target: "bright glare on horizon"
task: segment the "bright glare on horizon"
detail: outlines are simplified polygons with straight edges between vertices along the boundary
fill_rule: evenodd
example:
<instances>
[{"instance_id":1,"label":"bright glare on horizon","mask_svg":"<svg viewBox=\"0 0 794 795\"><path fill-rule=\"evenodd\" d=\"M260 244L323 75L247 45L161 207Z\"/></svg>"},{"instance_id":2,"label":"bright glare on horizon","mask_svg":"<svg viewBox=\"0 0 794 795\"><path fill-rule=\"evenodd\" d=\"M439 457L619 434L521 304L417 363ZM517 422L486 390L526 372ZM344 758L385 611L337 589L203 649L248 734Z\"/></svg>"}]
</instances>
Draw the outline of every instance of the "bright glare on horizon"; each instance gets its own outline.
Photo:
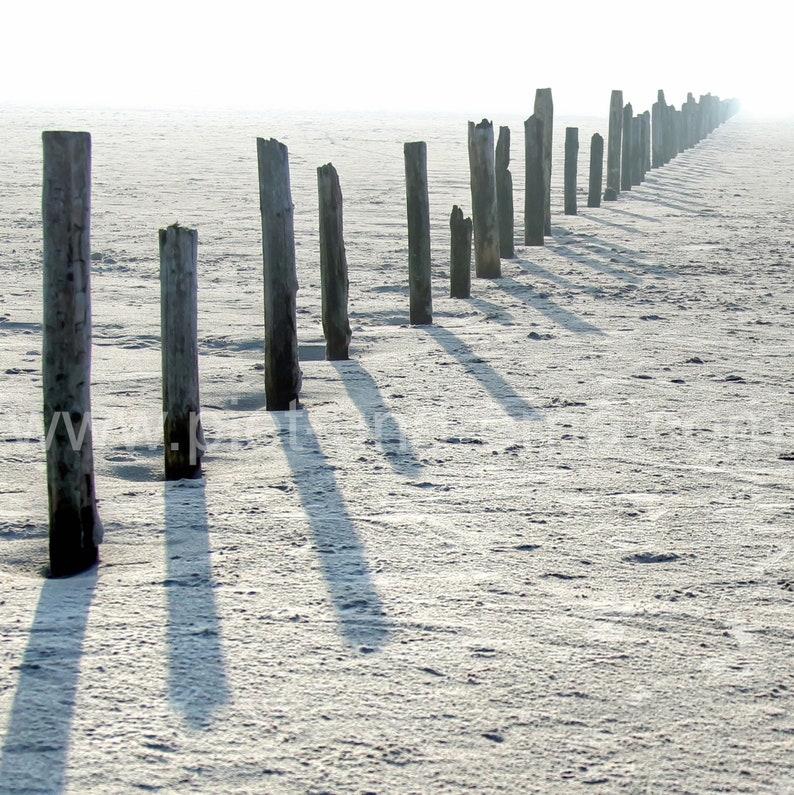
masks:
<instances>
[{"instance_id":1,"label":"bright glare on horizon","mask_svg":"<svg viewBox=\"0 0 794 795\"><path fill-rule=\"evenodd\" d=\"M550 86L559 115L606 115L611 89L620 89L638 112L649 109L661 87L668 103L680 106L688 92L740 98L743 111L757 115L794 115L794 103L783 82L788 73L786 27L769 0L758 0L751 9L670 0L661 6L639 5L631 0L562 4L540 10L525 2L452 3L447 0L411 0L377 5L361 0L296 0L289 4L254 4L232 0L211 7L177 0L164 4L150 0L120 5L101 0L32 0L5 8L0 63L6 79L0 87L0 104L47 106L176 107L319 110L450 111L474 115L530 114L535 87Z\"/></svg>"}]
</instances>

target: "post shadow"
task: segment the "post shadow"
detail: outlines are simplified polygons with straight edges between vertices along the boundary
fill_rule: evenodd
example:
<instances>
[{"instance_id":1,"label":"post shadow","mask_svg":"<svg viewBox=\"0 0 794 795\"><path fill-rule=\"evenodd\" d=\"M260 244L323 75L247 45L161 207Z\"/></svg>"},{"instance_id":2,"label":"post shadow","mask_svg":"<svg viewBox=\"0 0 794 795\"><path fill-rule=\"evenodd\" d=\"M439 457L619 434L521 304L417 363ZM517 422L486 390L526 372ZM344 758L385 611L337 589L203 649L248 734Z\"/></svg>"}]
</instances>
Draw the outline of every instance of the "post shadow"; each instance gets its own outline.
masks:
<instances>
[{"instance_id":1,"label":"post shadow","mask_svg":"<svg viewBox=\"0 0 794 795\"><path fill-rule=\"evenodd\" d=\"M396 473L408 477L416 477L423 467L404 432L385 403L376 381L360 363L352 360L331 362L341 377L348 394L368 426L373 437L381 449L385 458Z\"/></svg>"},{"instance_id":2,"label":"post shadow","mask_svg":"<svg viewBox=\"0 0 794 795\"><path fill-rule=\"evenodd\" d=\"M214 583L211 564L204 480L180 480L164 483L167 574L164 584L167 597L168 688L171 705L194 728L206 728L230 698L220 634L220 624L214 596Z\"/></svg>"},{"instance_id":3,"label":"post shadow","mask_svg":"<svg viewBox=\"0 0 794 795\"><path fill-rule=\"evenodd\" d=\"M511 278L504 278L495 283L498 287L512 295L520 298L551 321L576 334L591 334L603 336L601 329L569 311L561 307L545 295L539 294L530 286Z\"/></svg>"},{"instance_id":4,"label":"post shadow","mask_svg":"<svg viewBox=\"0 0 794 795\"><path fill-rule=\"evenodd\" d=\"M627 265L642 271L647 274L662 275L671 278L676 278L680 275L664 265L652 264L644 261L644 255L636 251L621 245L617 249L614 243L595 236L589 236L579 244L586 245L588 253L599 255L609 260L616 259L619 264Z\"/></svg>"},{"instance_id":5,"label":"post shadow","mask_svg":"<svg viewBox=\"0 0 794 795\"><path fill-rule=\"evenodd\" d=\"M472 297L467 300L469 304L481 312L486 315L487 319L491 320L501 325L508 326L515 326L517 322L513 314L506 308L481 297Z\"/></svg>"},{"instance_id":6,"label":"post shadow","mask_svg":"<svg viewBox=\"0 0 794 795\"><path fill-rule=\"evenodd\" d=\"M48 579L43 583L27 645L19 671L19 677L0 759L0 793L62 793L66 784L66 773L75 705L80 679L80 666L86 629L97 580L97 571L95 567L82 574L68 579Z\"/></svg>"},{"instance_id":7,"label":"post shadow","mask_svg":"<svg viewBox=\"0 0 794 795\"><path fill-rule=\"evenodd\" d=\"M389 629L380 598L372 581L365 550L333 472L323 453L306 409L272 414L305 511L313 532L319 560L340 631L347 645L364 652L376 650L388 643Z\"/></svg>"},{"instance_id":8,"label":"post shadow","mask_svg":"<svg viewBox=\"0 0 794 795\"><path fill-rule=\"evenodd\" d=\"M621 281L627 282L633 284L638 285L642 282L642 278L616 267L605 261L598 260L565 244L556 244L547 248L557 254L576 263L585 265L593 270Z\"/></svg>"},{"instance_id":9,"label":"post shadow","mask_svg":"<svg viewBox=\"0 0 794 795\"><path fill-rule=\"evenodd\" d=\"M489 364L477 356L468 345L451 331L441 326L437 325L424 329L435 342L462 365L467 372L474 376L491 395L496 402L515 420L539 420L539 413L524 397L520 395L508 381ZM504 279L494 281L499 285Z\"/></svg>"}]
</instances>

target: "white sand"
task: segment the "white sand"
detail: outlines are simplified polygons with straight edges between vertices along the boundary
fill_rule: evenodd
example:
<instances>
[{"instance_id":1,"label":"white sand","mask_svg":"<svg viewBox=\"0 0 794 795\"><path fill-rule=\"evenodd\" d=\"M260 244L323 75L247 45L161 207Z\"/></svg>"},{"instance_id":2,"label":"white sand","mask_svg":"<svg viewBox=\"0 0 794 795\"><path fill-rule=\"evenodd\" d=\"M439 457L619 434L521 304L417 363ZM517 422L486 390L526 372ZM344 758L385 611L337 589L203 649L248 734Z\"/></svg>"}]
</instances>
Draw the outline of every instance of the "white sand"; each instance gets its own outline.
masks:
<instances>
[{"instance_id":1,"label":"white sand","mask_svg":"<svg viewBox=\"0 0 794 795\"><path fill-rule=\"evenodd\" d=\"M792 499L794 359L794 128L736 118L613 204L585 209L589 134L602 123L580 124L580 216L561 216L563 119L556 122L553 237L544 250L518 248L518 260L503 262L503 280L475 281L470 302L447 299L448 217L453 201L469 210L465 119L279 119L101 114L87 117L8 112L0 179L0 376L4 396L0 432L0 793L580 793L794 793L794 503ZM67 581L44 581L47 521L40 405L40 130L61 126L94 132L93 224L95 344L93 400L98 493L106 534L98 569ZM208 450L205 481L165 485L161 479L157 228L175 220L199 229L201 386ZM263 411L261 262L254 135L278 137L290 145L298 247L304 411L287 415ZM345 208L354 336L350 363L321 361L315 167L330 159L340 171ZM429 141L436 324L425 329L408 327L402 141ZM522 128L511 119L518 231L522 227Z\"/></svg>"}]
</instances>

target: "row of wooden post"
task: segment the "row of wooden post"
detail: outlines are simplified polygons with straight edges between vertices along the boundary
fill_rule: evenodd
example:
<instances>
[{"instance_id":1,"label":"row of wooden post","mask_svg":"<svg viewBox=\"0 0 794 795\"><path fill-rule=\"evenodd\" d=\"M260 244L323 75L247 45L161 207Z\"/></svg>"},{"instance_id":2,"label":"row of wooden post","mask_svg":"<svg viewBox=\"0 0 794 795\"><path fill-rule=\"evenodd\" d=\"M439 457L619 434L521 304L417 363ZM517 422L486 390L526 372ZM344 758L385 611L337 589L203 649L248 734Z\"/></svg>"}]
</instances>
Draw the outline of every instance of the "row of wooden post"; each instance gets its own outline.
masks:
<instances>
[{"instance_id":1,"label":"row of wooden post","mask_svg":"<svg viewBox=\"0 0 794 795\"><path fill-rule=\"evenodd\" d=\"M102 534L94 487L90 391L91 328L90 265L91 141L89 133L45 132L43 193L44 261L43 385L50 529L50 575L63 576L84 570L96 561ZM162 382L166 479L200 476L204 442L200 417L197 327L197 231L175 225L159 231L161 298ZM266 410L279 411L297 408L301 384L296 319L297 281L292 203L287 148L276 140L257 139L264 278ZM502 258L514 257L510 129L502 126L495 148L492 122L469 123L468 137L473 221L454 205L450 218L450 296L463 299L470 296L472 241L477 278L499 278ZM698 141L735 112L737 104L706 95L697 102L690 96L680 112L666 105L662 91L651 113L635 115L618 90L611 95L606 200L642 181L649 167L658 167ZM330 163L318 168L322 317L328 360L347 359L351 335L347 311L349 285L343 231L342 196L337 171ZM413 141L404 145L408 234L410 324L432 324L429 199L426 143ZM553 105L550 89L537 89L534 112L525 122L525 246L542 245L550 232L550 194ZM564 213L576 214L578 128L568 127L565 135ZM599 206L601 195L604 141L597 132L591 140L588 206Z\"/></svg>"}]
</instances>

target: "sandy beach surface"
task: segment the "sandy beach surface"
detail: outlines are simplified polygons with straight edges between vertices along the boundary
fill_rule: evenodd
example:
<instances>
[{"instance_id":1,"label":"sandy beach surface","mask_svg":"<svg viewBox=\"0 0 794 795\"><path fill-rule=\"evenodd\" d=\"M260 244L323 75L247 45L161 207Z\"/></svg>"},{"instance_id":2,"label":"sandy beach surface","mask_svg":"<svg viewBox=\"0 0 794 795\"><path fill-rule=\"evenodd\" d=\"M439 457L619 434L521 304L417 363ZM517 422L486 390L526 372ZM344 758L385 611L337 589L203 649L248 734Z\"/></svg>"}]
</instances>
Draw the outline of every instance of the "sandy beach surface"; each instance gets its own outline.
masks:
<instances>
[{"instance_id":1,"label":"sandy beach surface","mask_svg":"<svg viewBox=\"0 0 794 795\"><path fill-rule=\"evenodd\" d=\"M513 793L794 793L794 237L794 125L736 117L612 204L585 208L589 135L606 129L604 120L556 120L552 232L543 249L522 247L523 136L520 119L494 120L513 129L517 259L503 261L503 279L474 281L471 300L448 299L449 213L454 203L470 214L465 118L246 116L6 110L0 196L0 793ZM69 580L46 580L47 516L41 400L41 130L86 128L93 133L93 402L97 492L106 533L98 568ZM204 480L162 481L157 229L175 221L199 229L199 330L202 416L208 444ZM264 411L261 250L255 136L279 138L289 145L298 253L298 320L303 374L302 412ZM332 161L343 190L353 338L349 362L324 362L320 312L316 166ZM428 141L434 284L434 325L409 327L403 141ZM566 122L580 124L579 215L562 215L562 144Z\"/></svg>"}]
</instances>

